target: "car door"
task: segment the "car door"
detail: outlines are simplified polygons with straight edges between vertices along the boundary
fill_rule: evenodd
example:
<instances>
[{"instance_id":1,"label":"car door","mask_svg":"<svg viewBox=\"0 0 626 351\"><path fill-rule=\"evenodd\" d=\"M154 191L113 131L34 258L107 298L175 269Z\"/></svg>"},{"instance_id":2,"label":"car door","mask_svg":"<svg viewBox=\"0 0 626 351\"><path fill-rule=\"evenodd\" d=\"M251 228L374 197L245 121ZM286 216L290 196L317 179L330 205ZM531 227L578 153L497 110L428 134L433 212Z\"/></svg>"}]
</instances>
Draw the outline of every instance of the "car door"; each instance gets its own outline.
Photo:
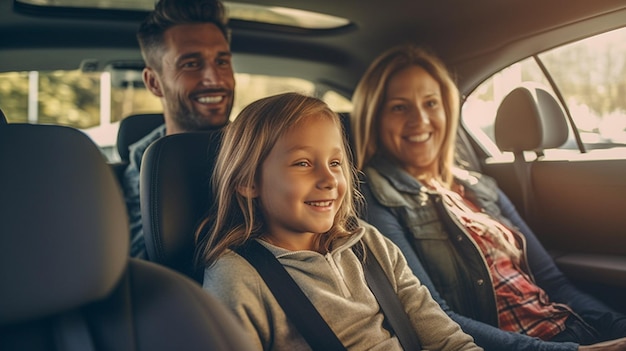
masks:
<instances>
[{"instance_id":1,"label":"car door","mask_svg":"<svg viewBox=\"0 0 626 351\"><path fill-rule=\"evenodd\" d=\"M462 125L471 137L481 163L482 171L496 179L500 187L511 199L565 274L575 283L626 314L626 304L623 300L626 291L626 27L544 52L514 64L495 74L472 92L463 106ZM498 104L506 94L518 85L529 81L539 83L552 90L569 116L569 140L558 149L545 150L542 156L527 153L526 160L530 165L528 194L524 194L510 153L501 153L495 144L494 121ZM534 211L532 216L523 213L525 195Z\"/></svg>"}]
</instances>

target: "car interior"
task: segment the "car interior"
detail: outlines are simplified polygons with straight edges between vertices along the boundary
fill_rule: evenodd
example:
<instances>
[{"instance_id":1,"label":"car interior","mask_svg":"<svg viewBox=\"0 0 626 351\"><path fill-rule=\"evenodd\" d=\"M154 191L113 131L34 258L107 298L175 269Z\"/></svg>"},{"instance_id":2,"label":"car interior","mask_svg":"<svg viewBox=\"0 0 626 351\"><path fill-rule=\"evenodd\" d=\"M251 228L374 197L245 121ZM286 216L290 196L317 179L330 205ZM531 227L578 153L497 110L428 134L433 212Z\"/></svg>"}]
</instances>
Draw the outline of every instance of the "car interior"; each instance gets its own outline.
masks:
<instances>
[{"instance_id":1,"label":"car interior","mask_svg":"<svg viewBox=\"0 0 626 351\"><path fill-rule=\"evenodd\" d=\"M201 274L193 268L193 234L197 222L210 208L210 177L222 134L214 132L166 136L152 144L145 153L141 175L141 203L149 260L128 259L128 222L119 181L128 162L128 147L164 122L160 102L146 91L140 74L144 66L135 35L140 22L154 5L154 1L1 0L0 11L0 246L7 249L0 259L3 281L0 297L0 350L27 349L196 349L201 343L215 345L216 350L248 349L247 341L228 312L200 288ZM626 28L626 2L619 0L554 2L537 0L416 1L250 0L245 3L226 1L237 84L232 120L247 103L278 92L297 90L322 98L347 122L353 90L372 59L389 47L410 42L432 49L449 66L463 99L456 154L456 165L493 177L571 281L621 313L626 313L626 215Z\"/></svg>"}]
</instances>

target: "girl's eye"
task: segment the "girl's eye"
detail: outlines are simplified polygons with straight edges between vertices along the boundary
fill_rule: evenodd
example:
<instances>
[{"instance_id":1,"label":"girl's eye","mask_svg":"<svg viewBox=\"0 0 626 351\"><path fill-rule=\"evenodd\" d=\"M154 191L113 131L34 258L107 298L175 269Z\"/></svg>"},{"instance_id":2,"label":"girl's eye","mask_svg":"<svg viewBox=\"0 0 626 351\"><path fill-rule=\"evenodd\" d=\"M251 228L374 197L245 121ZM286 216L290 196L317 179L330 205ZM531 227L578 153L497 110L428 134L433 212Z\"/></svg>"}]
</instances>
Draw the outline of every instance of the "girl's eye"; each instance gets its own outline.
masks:
<instances>
[{"instance_id":1,"label":"girl's eye","mask_svg":"<svg viewBox=\"0 0 626 351\"><path fill-rule=\"evenodd\" d=\"M395 111L400 112L406 110L405 106L403 105L395 105L391 106L391 111Z\"/></svg>"},{"instance_id":2,"label":"girl's eye","mask_svg":"<svg viewBox=\"0 0 626 351\"><path fill-rule=\"evenodd\" d=\"M330 163L331 167L337 167L341 166L342 163L339 161L333 161Z\"/></svg>"},{"instance_id":3,"label":"girl's eye","mask_svg":"<svg viewBox=\"0 0 626 351\"><path fill-rule=\"evenodd\" d=\"M293 164L296 166L303 167L307 167L309 165L308 162L304 161L300 161Z\"/></svg>"}]
</instances>

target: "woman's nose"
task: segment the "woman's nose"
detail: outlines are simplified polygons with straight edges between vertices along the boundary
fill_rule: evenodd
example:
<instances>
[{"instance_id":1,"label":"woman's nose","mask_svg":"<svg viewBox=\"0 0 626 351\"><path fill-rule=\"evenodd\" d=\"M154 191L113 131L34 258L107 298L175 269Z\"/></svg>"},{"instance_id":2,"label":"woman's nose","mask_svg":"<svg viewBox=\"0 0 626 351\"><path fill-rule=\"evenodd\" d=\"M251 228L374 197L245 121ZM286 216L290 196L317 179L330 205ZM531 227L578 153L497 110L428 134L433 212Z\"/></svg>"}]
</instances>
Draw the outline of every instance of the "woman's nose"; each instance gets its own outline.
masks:
<instances>
[{"instance_id":1,"label":"woman's nose","mask_svg":"<svg viewBox=\"0 0 626 351\"><path fill-rule=\"evenodd\" d=\"M418 108L415 108L410 115L409 121L412 123L420 125L423 124L429 124L430 120L427 113Z\"/></svg>"}]
</instances>

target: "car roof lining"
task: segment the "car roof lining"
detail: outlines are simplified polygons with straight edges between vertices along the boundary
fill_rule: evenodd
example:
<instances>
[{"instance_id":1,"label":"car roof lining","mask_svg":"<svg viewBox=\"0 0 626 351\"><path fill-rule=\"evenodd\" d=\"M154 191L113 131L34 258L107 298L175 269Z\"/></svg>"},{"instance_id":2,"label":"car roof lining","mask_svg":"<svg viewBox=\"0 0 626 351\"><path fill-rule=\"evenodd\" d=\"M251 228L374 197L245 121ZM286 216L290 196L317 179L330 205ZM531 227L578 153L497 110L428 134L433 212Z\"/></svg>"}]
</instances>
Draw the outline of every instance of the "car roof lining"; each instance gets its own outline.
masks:
<instances>
[{"instance_id":1,"label":"car roof lining","mask_svg":"<svg viewBox=\"0 0 626 351\"><path fill-rule=\"evenodd\" d=\"M396 1L386 3L386 12L408 14L402 17L382 16L376 9L381 5L373 0L351 1L317 0L274 1L275 6L293 7L349 18L355 25L347 29L306 34L259 28L240 21L232 21L233 38L232 47L234 54L243 56L235 68L246 73L265 73L306 78L315 82L322 80L345 91L351 91L370 62L381 52L390 46L411 41L430 47L441 56L457 77L461 92L467 93L495 71L535 52L545 50L563 42L582 38L590 32L600 32L624 25L623 19L626 15L626 3L620 0L605 0L598 2L583 0L572 0L566 5L540 0L512 0L504 3L500 0L478 0L470 3L446 0L440 3ZM11 7L12 1L0 2L0 29L4 34L0 39L0 72L19 70L21 62L29 62L28 70L65 69L78 68L83 59L97 59L102 67L114 60L135 60L141 58L135 36L139 20L126 19L113 22L103 19L59 19L15 13ZM69 47L52 54L33 56L51 47L50 40ZM461 13L475 8L490 8L476 13L474 18L465 19ZM356 7L370 10L357 11Z\"/></svg>"}]
</instances>

